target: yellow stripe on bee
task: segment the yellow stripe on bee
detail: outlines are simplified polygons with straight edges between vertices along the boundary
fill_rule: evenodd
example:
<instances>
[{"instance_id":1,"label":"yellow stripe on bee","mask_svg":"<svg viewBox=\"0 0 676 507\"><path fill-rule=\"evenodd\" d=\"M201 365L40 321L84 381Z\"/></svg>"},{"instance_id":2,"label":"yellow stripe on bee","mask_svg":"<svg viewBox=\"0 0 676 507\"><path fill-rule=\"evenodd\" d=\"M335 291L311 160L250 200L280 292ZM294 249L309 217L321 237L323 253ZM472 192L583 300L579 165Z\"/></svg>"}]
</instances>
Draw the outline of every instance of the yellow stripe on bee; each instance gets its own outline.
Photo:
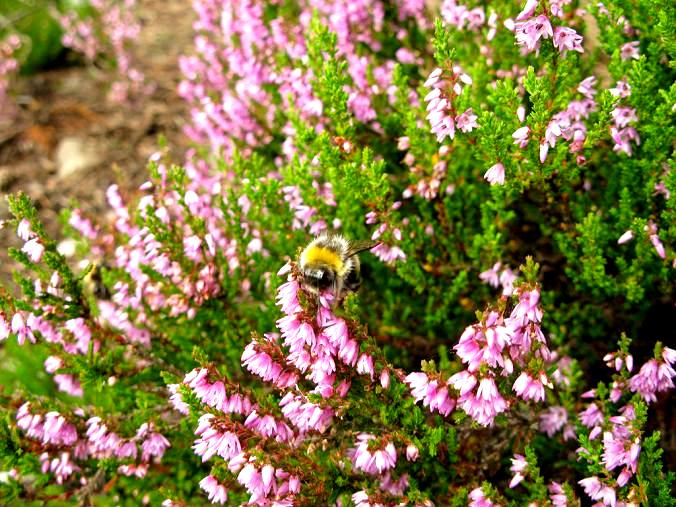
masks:
<instances>
[{"instance_id":1,"label":"yellow stripe on bee","mask_svg":"<svg viewBox=\"0 0 676 507\"><path fill-rule=\"evenodd\" d=\"M326 248L315 246L311 246L302 253L301 262L304 265L311 265L317 263L321 263L330 267L340 275L344 275L345 265L339 254L332 250Z\"/></svg>"}]
</instances>

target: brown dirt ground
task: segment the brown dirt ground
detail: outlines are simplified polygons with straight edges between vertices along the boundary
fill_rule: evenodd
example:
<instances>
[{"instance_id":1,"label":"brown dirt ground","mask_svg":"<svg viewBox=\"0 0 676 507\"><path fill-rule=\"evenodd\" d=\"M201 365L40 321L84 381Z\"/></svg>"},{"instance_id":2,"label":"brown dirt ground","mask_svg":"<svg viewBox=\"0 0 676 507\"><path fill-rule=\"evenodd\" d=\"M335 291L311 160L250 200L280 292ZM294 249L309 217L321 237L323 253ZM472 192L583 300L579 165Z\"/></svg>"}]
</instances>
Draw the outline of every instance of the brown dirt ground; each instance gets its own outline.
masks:
<instances>
[{"instance_id":1,"label":"brown dirt ground","mask_svg":"<svg viewBox=\"0 0 676 507\"><path fill-rule=\"evenodd\" d=\"M59 213L75 201L89 216L102 217L108 209L105 199L105 189L116 181L123 190L137 188L146 178L146 163L150 155L157 150L159 136L165 136L173 160L179 163L189 142L182 134L182 127L187 120L187 108L176 92L180 77L178 56L192 51L192 23L195 17L189 2L182 0L139 0L139 14L143 26L139 42L133 50L137 64L156 87L153 93L128 106L121 106L106 99L113 72L82 65L52 70L20 78L12 91L20 108L17 118L9 127L0 130L0 221L9 217L5 195L23 191L35 201L42 219L52 237L59 238ZM98 161L89 167L65 176L59 176L56 153L61 141L67 138L81 139ZM7 285L14 263L7 255L7 247L21 245L13 230L0 229L0 285Z\"/></svg>"}]
</instances>

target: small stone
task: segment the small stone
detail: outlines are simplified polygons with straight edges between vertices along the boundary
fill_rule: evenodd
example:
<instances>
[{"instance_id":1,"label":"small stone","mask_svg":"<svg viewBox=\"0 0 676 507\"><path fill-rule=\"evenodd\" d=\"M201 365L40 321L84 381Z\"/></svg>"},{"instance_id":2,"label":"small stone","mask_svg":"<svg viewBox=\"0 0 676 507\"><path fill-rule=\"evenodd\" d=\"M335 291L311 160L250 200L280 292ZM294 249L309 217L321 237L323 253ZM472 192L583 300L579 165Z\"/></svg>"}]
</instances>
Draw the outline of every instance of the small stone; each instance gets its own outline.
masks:
<instances>
[{"instance_id":1,"label":"small stone","mask_svg":"<svg viewBox=\"0 0 676 507\"><path fill-rule=\"evenodd\" d=\"M94 144L78 137L66 137L60 141L55 154L57 168L57 174L60 180L80 172L85 171L95 166L101 162L101 155Z\"/></svg>"}]
</instances>

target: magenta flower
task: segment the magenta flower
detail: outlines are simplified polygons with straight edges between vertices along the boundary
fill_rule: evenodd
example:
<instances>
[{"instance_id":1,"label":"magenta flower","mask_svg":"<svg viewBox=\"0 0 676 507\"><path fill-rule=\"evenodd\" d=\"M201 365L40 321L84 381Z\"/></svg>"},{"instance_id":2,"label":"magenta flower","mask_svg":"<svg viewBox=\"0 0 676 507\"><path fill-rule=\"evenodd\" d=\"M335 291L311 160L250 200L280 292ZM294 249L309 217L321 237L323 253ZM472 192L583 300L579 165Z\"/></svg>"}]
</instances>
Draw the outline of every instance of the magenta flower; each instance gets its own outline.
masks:
<instances>
[{"instance_id":1,"label":"magenta flower","mask_svg":"<svg viewBox=\"0 0 676 507\"><path fill-rule=\"evenodd\" d=\"M505 173L503 164L498 162L489 168L484 175L484 178L492 185L498 184L500 185L504 184L505 178Z\"/></svg>"},{"instance_id":2,"label":"magenta flower","mask_svg":"<svg viewBox=\"0 0 676 507\"><path fill-rule=\"evenodd\" d=\"M551 502L554 507L567 507L568 503L568 500L564 490L560 484L556 482L552 482L548 487L549 495Z\"/></svg>"},{"instance_id":3,"label":"magenta flower","mask_svg":"<svg viewBox=\"0 0 676 507\"><path fill-rule=\"evenodd\" d=\"M375 369L374 371L373 358L368 354L364 353L359 356L357 362L356 369L359 374L365 375L369 375L372 381L374 379Z\"/></svg>"},{"instance_id":4,"label":"magenta flower","mask_svg":"<svg viewBox=\"0 0 676 507\"><path fill-rule=\"evenodd\" d=\"M518 144L521 149L525 148L528 144L530 132L530 128L527 126L523 126L515 131L512 135L512 137L514 140L514 144Z\"/></svg>"},{"instance_id":5,"label":"magenta flower","mask_svg":"<svg viewBox=\"0 0 676 507\"><path fill-rule=\"evenodd\" d=\"M510 480L509 488L515 488L519 483L525 479L523 472L525 472L528 464L524 456L519 454L514 454L514 458L511 459L512 464L510 468L514 475L511 481Z\"/></svg>"},{"instance_id":6,"label":"magenta flower","mask_svg":"<svg viewBox=\"0 0 676 507\"><path fill-rule=\"evenodd\" d=\"M492 424L495 417L499 414L507 410L507 404L503 397L499 393L494 381L491 377L485 377L480 382L476 394L471 393L459 399L459 403L462 409L473 419L483 426L488 426Z\"/></svg>"},{"instance_id":7,"label":"magenta flower","mask_svg":"<svg viewBox=\"0 0 676 507\"><path fill-rule=\"evenodd\" d=\"M611 137L614 142L613 150L617 152L623 152L629 156L633 155L632 141L638 145L640 144L640 138L635 128L631 127L627 127L623 129L619 129L616 127L611 127Z\"/></svg>"},{"instance_id":8,"label":"magenta flower","mask_svg":"<svg viewBox=\"0 0 676 507\"><path fill-rule=\"evenodd\" d=\"M620 51L620 55L623 60L627 60L632 59L639 60L639 49L640 41L632 41L621 46Z\"/></svg>"},{"instance_id":9,"label":"magenta flower","mask_svg":"<svg viewBox=\"0 0 676 507\"><path fill-rule=\"evenodd\" d=\"M623 244L631 240L634 236L633 231L629 230L627 230L618 238L617 243L619 244Z\"/></svg>"},{"instance_id":10,"label":"magenta flower","mask_svg":"<svg viewBox=\"0 0 676 507\"><path fill-rule=\"evenodd\" d=\"M614 489L603 484L596 476L588 477L577 482L584 488L585 493L593 500L601 500L604 505L614 507L616 502L616 493Z\"/></svg>"},{"instance_id":11,"label":"magenta flower","mask_svg":"<svg viewBox=\"0 0 676 507\"><path fill-rule=\"evenodd\" d=\"M470 132L474 129L480 127L476 121L478 117L473 112L472 108L470 108L460 115L456 116L455 121L458 129L465 133Z\"/></svg>"},{"instance_id":12,"label":"magenta flower","mask_svg":"<svg viewBox=\"0 0 676 507\"><path fill-rule=\"evenodd\" d=\"M598 425L602 423L604 418L603 414L595 403L591 403L584 411L579 414L581 423L586 427L591 428Z\"/></svg>"},{"instance_id":13,"label":"magenta flower","mask_svg":"<svg viewBox=\"0 0 676 507\"><path fill-rule=\"evenodd\" d=\"M638 462L638 457L640 453L640 442L637 437L632 443L623 436L619 436L607 430L603 435L603 447L602 462L608 471L621 466L625 466L633 473L637 472ZM619 433L624 431L628 428L622 427L620 428L616 427L615 431Z\"/></svg>"},{"instance_id":14,"label":"magenta flower","mask_svg":"<svg viewBox=\"0 0 676 507\"><path fill-rule=\"evenodd\" d=\"M208 499L213 503L217 503L224 504L227 500L228 496L225 487L219 484L214 476L208 475L200 481L199 485L208 495Z\"/></svg>"},{"instance_id":15,"label":"magenta flower","mask_svg":"<svg viewBox=\"0 0 676 507\"><path fill-rule=\"evenodd\" d=\"M381 260L386 263L391 263L397 260L406 260L406 255L399 247L395 246L388 246L383 243L380 243L373 248L369 250Z\"/></svg>"},{"instance_id":16,"label":"magenta flower","mask_svg":"<svg viewBox=\"0 0 676 507\"><path fill-rule=\"evenodd\" d=\"M17 236L24 241L28 241L36 235L32 232L30 222L26 219L22 219L17 227Z\"/></svg>"},{"instance_id":17,"label":"magenta flower","mask_svg":"<svg viewBox=\"0 0 676 507\"><path fill-rule=\"evenodd\" d=\"M593 75L582 80L578 86L577 91L583 95L588 99L593 100L596 94L596 90L594 88L596 85L597 79Z\"/></svg>"},{"instance_id":18,"label":"magenta flower","mask_svg":"<svg viewBox=\"0 0 676 507\"><path fill-rule=\"evenodd\" d=\"M521 374L514 383L512 389L524 400L544 401L545 395L544 384L551 386L544 372L541 372L538 379L535 379L525 372L522 372Z\"/></svg>"},{"instance_id":19,"label":"magenta flower","mask_svg":"<svg viewBox=\"0 0 676 507\"><path fill-rule=\"evenodd\" d=\"M539 0L527 0L523 10L519 13L515 19L517 21L523 21L527 19L532 17L539 3Z\"/></svg>"},{"instance_id":20,"label":"magenta flower","mask_svg":"<svg viewBox=\"0 0 676 507\"><path fill-rule=\"evenodd\" d=\"M40 242L38 238L33 238L26 242L23 246L21 250L22 252L26 253L30 260L35 263L40 262L45 250L45 248Z\"/></svg>"},{"instance_id":21,"label":"magenta flower","mask_svg":"<svg viewBox=\"0 0 676 507\"><path fill-rule=\"evenodd\" d=\"M576 51L581 53L584 51L582 45L583 38L574 30L570 28L561 26L554 27L553 36L553 44L563 55L567 51Z\"/></svg>"},{"instance_id":22,"label":"magenta flower","mask_svg":"<svg viewBox=\"0 0 676 507\"><path fill-rule=\"evenodd\" d=\"M412 444L409 444L406 449L406 457L408 461L415 461L418 459L419 455L419 451L417 447Z\"/></svg>"},{"instance_id":23,"label":"magenta flower","mask_svg":"<svg viewBox=\"0 0 676 507\"><path fill-rule=\"evenodd\" d=\"M54 380L57 386L58 390L66 393L76 397L83 397L83 391L80 383L73 375L69 374L58 374L54 376Z\"/></svg>"},{"instance_id":24,"label":"magenta flower","mask_svg":"<svg viewBox=\"0 0 676 507\"><path fill-rule=\"evenodd\" d=\"M374 435L362 433L357 436L358 441L355 449L351 450L353 464L355 468L371 475L380 474L395 467L397 459L397 454L394 445L390 442L385 443L384 447L379 449L373 450L373 446L368 443L376 438Z\"/></svg>"},{"instance_id":25,"label":"magenta flower","mask_svg":"<svg viewBox=\"0 0 676 507\"><path fill-rule=\"evenodd\" d=\"M524 46L529 52L539 50L540 40L553 37L553 29L548 17L544 15L540 15L523 22L520 21L515 24L515 33L517 44Z\"/></svg>"},{"instance_id":26,"label":"magenta flower","mask_svg":"<svg viewBox=\"0 0 676 507\"><path fill-rule=\"evenodd\" d=\"M490 499L486 497L481 487L476 488L469 493L470 502L467 507L500 507L500 505L493 503Z\"/></svg>"},{"instance_id":27,"label":"magenta flower","mask_svg":"<svg viewBox=\"0 0 676 507\"><path fill-rule=\"evenodd\" d=\"M6 319L3 313L0 312L0 341L6 340L8 338L11 331L11 327L9 322Z\"/></svg>"},{"instance_id":28,"label":"magenta flower","mask_svg":"<svg viewBox=\"0 0 676 507\"><path fill-rule=\"evenodd\" d=\"M655 359L651 359L644 364L636 375L632 376L629 380L629 387L632 392L638 392L646 402L653 402L657 400L656 393L669 390L673 388L673 378L676 374L672 367L667 363L658 363Z\"/></svg>"},{"instance_id":29,"label":"magenta flower","mask_svg":"<svg viewBox=\"0 0 676 507\"><path fill-rule=\"evenodd\" d=\"M568 412L563 406L553 406L542 412L539 417L540 418L539 429L550 437L551 437L563 427L568 422Z\"/></svg>"}]
</instances>

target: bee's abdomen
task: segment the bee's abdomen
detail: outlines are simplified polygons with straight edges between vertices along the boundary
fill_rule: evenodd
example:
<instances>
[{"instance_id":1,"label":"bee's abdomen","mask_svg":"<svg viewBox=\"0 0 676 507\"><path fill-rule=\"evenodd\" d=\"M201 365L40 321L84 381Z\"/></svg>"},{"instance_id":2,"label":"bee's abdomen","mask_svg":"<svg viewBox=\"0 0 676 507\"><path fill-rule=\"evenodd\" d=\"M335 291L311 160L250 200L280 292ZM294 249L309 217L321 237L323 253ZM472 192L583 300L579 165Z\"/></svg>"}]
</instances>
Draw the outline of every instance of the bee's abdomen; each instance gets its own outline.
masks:
<instances>
[{"instance_id":1,"label":"bee's abdomen","mask_svg":"<svg viewBox=\"0 0 676 507\"><path fill-rule=\"evenodd\" d=\"M360 288L362 280L360 272L359 266L355 266L347 275L344 282L344 286L347 291L356 292Z\"/></svg>"},{"instance_id":2,"label":"bee's abdomen","mask_svg":"<svg viewBox=\"0 0 676 507\"><path fill-rule=\"evenodd\" d=\"M322 268L313 268L307 267L303 272L304 281L308 285L321 291L329 288L333 286L335 281L335 274L330 270Z\"/></svg>"}]
</instances>

